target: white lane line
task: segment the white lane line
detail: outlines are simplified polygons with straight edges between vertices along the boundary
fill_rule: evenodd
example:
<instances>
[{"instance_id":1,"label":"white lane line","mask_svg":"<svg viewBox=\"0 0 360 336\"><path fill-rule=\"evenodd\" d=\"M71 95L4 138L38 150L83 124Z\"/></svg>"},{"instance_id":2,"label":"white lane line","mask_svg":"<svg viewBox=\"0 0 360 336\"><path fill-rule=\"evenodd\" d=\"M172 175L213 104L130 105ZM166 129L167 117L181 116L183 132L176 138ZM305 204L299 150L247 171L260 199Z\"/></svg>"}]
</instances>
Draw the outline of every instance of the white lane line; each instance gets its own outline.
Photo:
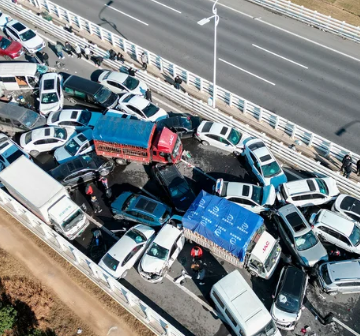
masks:
<instances>
[{"instance_id":1,"label":"white lane line","mask_svg":"<svg viewBox=\"0 0 360 336\"><path fill-rule=\"evenodd\" d=\"M106 3L105 6L124 15L125 16L126 16L138 22L147 26L148 26L150 25L134 17L119 10L113 7L109 6Z\"/></svg>"},{"instance_id":2,"label":"white lane line","mask_svg":"<svg viewBox=\"0 0 360 336\"><path fill-rule=\"evenodd\" d=\"M360 59L354 57L342 52L312 40L287 30L274 25L265 21L260 18L253 18L256 20L274 28L299 38L316 45L326 49L343 56L349 58L358 62L360 62Z\"/></svg>"},{"instance_id":3,"label":"white lane line","mask_svg":"<svg viewBox=\"0 0 360 336\"><path fill-rule=\"evenodd\" d=\"M180 110L172 105L171 105L164 101L156 97L153 97L153 100L157 101L163 105L164 105L171 109L171 111L174 111L180 113L184 113L184 112Z\"/></svg>"},{"instance_id":4,"label":"white lane line","mask_svg":"<svg viewBox=\"0 0 360 336\"><path fill-rule=\"evenodd\" d=\"M44 35L37 32L38 35L47 40L53 44L56 45L56 42L53 41L49 38L45 36Z\"/></svg>"},{"instance_id":5,"label":"white lane line","mask_svg":"<svg viewBox=\"0 0 360 336\"><path fill-rule=\"evenodd\" d=\"M160 5L167 8L180 14L181 14L181 12L171 7L166 5L154 0L151 0L151 1Z\"/></svg>"},{"instance_id":6,"label":"white lane line","mask_svg":"<svg viewBox=\"0 0 360 336\"><path fill-rule=\"evenodd\" d=\"M285 56L282 56L266 49L259 46L255 44L252 44L253 47L254 45L254 47L264 51L273 55L287 61L304 68L307 69L309 68L301 64L284 57Z\"/></svg>"},{"instance_id":7,"label":"white lane line","mask_svg":"<svg viewBox=\"0 0 360 336\"><path fill-rule=\"evenodd\" d=\"M219 59L219 60L231 66L232 66L237 69L242 71L259 79L265 82L274 86L276 85L276 84L265 79L244 69L241 68L231 63L220 58Z\"/></svg>"}]
</instances>

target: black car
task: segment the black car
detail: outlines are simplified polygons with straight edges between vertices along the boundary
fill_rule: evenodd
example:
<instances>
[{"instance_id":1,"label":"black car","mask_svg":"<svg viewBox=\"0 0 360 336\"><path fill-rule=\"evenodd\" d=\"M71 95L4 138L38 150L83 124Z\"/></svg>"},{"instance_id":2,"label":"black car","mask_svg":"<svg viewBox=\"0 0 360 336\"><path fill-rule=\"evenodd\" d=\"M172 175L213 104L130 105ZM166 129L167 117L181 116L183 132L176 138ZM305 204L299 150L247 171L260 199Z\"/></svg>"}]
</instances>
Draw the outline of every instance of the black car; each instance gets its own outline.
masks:
<instances>
[{"instance_id":1,"label":"black car","mask_svg":"<svg viewBox=\"0 0 360 336\"><path fill-rule=\"evenodd\" d=\"M70 187L74 187L82 183L88 182L93 180L101 176L107 176L113 170L115 165L113 161L97 155L93 152L88 154L76 157L70 161L68 161L49 171L49 174L63 185Z\"/></svg>"},{"instance_id":2,"label":"black car","mask_svg":"<svg viewBox=\"0 0 360 336\"><path fill-rule=\"evenodd\" d=\"M303 302L305 295L308 281L308 277L304 271L293 266L287 266L282 269L275 293L273 296L274 302L270 310L272 317L278 328L286 330L293 330L297 321L300 319Z\"/></svg>"},{"instance_id":3,"label":"black car","mask_svg":"<svg viewBox=\"0 0 360 336\"><path fill-rule=\"evenodd\" d=\"M170 116L169 118L163 119L157 122L157 129L160 130L165 127L178 134L180 138L184 139L185 138L189 138L193 137L194 133L195 133L197 128L200 124L202 120L200 117L189 115L191 114L184 114L180 115Z\"/></svg>"},{"instance_id":4,"label":"black car","mask_svg":"<svg viewBox=\"0 0 360 336\"><path fill-rule=\"evenodd\" d=\"M161 186L163 187L177 212L182 213L186 212L196 197L193 191L190 187L186 180L180 172L175 165L170 165L158 164L153 167L153 172L155 177Z\"/></svg>"}]
</instances>

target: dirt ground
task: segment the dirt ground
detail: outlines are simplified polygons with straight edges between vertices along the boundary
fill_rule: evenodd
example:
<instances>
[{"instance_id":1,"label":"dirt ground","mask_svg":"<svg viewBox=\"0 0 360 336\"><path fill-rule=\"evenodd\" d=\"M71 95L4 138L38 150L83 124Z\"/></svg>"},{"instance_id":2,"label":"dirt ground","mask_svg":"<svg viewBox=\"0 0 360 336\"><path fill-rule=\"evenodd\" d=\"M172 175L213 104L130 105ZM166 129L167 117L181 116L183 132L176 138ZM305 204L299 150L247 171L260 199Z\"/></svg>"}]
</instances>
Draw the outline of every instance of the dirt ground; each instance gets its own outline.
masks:
<instances>
[{"instance_id":1,"label":"dirt ground","mask_svg":"<svg viewBox=\"0 0 360 336\"><path fill-rule=\"evenodd\" d=\"M53 331L53 335L62 336L74 336L79 326L83 331L82 335L91 336L99 335L120 336L147 336L154 335L147 328L101 290L81 273L4 211L0 210L0 287L4 288L13 303L22 302L21 308L27 312L28 320L24 321L23 325L32 323L34 328Z\"/></svg>"},{"instance_id":2,"label":"dirt ground","mask_svg":"<svg viewBox=\"0 0 360 336\"><path fill-rule=\"evenodd\" d=\"M301 5L310 9L315 10L325 15L329 15L332 17L356 26L360 26L360 0L290 0L294 3Z\"/></svg>"}]
</instances>

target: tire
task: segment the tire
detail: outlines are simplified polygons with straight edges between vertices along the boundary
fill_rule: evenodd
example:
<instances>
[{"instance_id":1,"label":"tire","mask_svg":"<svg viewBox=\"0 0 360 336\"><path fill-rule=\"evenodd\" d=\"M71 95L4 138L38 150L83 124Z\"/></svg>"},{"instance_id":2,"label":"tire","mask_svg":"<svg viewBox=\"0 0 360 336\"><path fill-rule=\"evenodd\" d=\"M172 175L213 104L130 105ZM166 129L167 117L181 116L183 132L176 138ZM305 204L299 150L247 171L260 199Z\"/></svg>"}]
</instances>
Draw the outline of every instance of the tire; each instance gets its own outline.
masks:
<instances>
[{"instance_id":1,"label":"tire","mask_svg":"<svg viewBox=\"0 0 360 336\"><path fill-rule=\"evenodd\" d=\"M121 159L117 158L116 160L115 158L115 162L119 165L126 165L127 164L127 160L125 159Z\"/></svg>"},{"instance_id":2,"label":"tire","mask_svg":"<svg viewBox=\"0 0 360 336\"><path fill-rule=\"evenodd\" d=\"M249 272L252 277L258 277L258 274L253 271L251 271Z\"/></svg>"},{"instance_id":3,"label":"tire","mask_svg":"<svg viewBox=\"0 0 360 336\"><path fill-rule=\"evenodd\" d=\"M30 155L35 158L40 154L40 152L35 150L31 150L33 151L30 151Z\"/></svg>"},{"instance_id":4,"label":"tire","mask_svg":"<svg viewBox=\"0 0 360 336\"><path fill-rule=\"evenodd\" d=\"M110 174L110 170L105 168L105 169L100 170L99 172L100 176L103 176L104 177L109 175Z\"/></svg>"},{"instance_id":5,"label":"tire","mask_svg":"<svg viewBox=\"0 0 360 336\"><path fill-rule=\"evenodd\" d=\"M201 144L205 146L209 146L209 143L208 142L203 140L202 142L201 140Z\"/></svg>"},{"instance_id":6,"label":"tire","mask_svg":"<svg viewBox=\"0 0 360 336\"><path fill-rule=\"evenodd\" d=\"M11 60L13 59L9 56L5 55L4 58L6 60L12 61Z\"/></svg>"}]
</instances>

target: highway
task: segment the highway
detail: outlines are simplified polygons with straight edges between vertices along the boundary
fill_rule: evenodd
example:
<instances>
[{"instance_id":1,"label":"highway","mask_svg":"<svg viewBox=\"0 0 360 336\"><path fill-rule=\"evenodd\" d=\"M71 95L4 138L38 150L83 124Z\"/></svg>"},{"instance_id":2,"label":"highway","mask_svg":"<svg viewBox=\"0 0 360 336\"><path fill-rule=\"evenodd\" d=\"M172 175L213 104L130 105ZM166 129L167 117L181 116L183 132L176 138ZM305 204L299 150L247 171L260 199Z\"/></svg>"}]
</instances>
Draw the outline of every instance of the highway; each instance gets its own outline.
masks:
<instances>
[{"instance_id":1,"label":"highway","mask_svg":"<svg viewBox=\"0 0 360 336\"><path fill-rule=\"evenodd\" d=\"M360 147L356 137L360 130L358 111L360 105L359 84L360 60L359 45L270 12L242 0L221 0L217 10L221 20L218 27L218 85L223 87L343 146L359 153ZM85 8L81 1L63 0L54 0L60 5L146 48L207 79L212 81L213 61L213 21L205 26L196 25L200 19L211 16L212 1L207 0L136 0L132 1L116 0L108 7L104 7L106 0L87 0ZM340 136L336 134L343 126L347 131Z\"/></svg>"}]
</instances>

